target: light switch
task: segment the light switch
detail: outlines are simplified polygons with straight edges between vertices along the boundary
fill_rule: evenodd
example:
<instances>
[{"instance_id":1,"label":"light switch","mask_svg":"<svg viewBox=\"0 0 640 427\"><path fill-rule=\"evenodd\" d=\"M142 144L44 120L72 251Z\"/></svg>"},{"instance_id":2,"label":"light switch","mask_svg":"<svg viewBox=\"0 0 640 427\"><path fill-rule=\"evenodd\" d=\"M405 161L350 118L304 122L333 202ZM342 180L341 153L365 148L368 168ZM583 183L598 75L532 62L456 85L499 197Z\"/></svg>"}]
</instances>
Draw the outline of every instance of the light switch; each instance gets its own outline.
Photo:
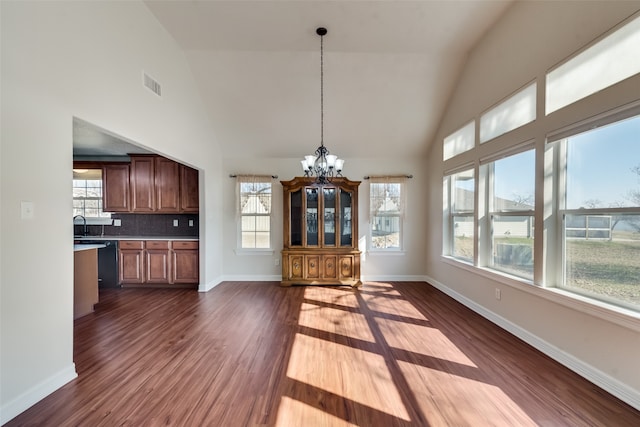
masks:
<instances>
[{"instance_id":1,"label":"light switch","mask_svg":"<svg viewBox=\"0 0 640 427\"><path fill-rule=\"evenodd\" d=\"M33 219L34 217L34 203L31 201L21 201L21 218L24 219Z\"/></svg>"},{"instance_id":2,"label":"light switch","mask_svg":"<svg viewBox=\"0 0 640 427\"><path fill-rule=\"evenodd\" d=\"M189 227L193 227L194 226L194 222L193 219L189 219L188 223Z\"/></svg>"},{"instance_id":3,"label":"light switch","mask_svg":"<svg viewBox=\"0 0 640 427\"><path fill-rule=\"evenodd\" d=\"M179 220L178 219L174 219L173 221L173 225L174 227L178 227L179 223Z\"/></svg>"}]
</instances>

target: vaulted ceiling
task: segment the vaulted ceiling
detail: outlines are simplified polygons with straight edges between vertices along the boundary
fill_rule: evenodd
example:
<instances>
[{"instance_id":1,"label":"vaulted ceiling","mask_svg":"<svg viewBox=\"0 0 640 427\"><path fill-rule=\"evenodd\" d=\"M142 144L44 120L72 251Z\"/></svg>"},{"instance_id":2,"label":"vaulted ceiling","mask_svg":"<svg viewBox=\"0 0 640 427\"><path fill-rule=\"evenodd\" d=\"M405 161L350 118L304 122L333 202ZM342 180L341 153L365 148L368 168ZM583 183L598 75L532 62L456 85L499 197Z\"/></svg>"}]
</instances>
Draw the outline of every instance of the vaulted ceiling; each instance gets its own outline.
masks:
<instances>
[{"instance_id":1,"label":"vaulted ceiling","mask_svg":"<svg viewBox=\"0 0 640 427\"><path fill-rule=\"evenodd\" d=\"M327 27L328 33L324 38L324 141L329 150L343 157L387 157L390 151L403 156L425 156L469 51L507 9L512 1L471 0L411 1L211 1L151 0L144 3L184 51L225 157L299 157L313 152L320 142L320 38L315 31L318 26Z\"/></svg>"}]
</instances>

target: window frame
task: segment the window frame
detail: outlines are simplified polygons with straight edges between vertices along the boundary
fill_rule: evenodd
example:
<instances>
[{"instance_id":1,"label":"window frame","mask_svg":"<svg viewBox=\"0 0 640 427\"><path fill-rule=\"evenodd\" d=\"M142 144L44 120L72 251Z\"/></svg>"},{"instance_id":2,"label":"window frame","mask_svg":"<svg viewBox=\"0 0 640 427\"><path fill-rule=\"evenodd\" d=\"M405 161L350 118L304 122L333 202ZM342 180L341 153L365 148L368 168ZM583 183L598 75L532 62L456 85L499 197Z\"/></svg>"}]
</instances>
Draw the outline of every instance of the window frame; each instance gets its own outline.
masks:
<instances>
[{"instance_id":1,"label":"window frame","mask_svg":"<svg viewBox=\"0 0 640 427\"><path fill-rule=\"evenodd\" d=\"M75 192L76 188L99 188L100 196L94 197L88 197L84 196L78 197L72 194L72 206L73 216L81 215L85 220L102 221L111 219L112 212L106 212L103 210L104 180L102 170L100 167L84 167L82 168L74 168L73 175L72 188ZM87 215L87 208L85 203L83 203L83 207L79 208L74 205L77 200L85 202L89 200L98 202L98 207L97 209L99 213L97 216L93 215ZM82 173L75 172L79 169L96 170L100 171L100 179L82 179ZM86 185L87 181L100 181L100 187L89 187ZM76 186L76 181L84 181L85 183L84 187ZM79 175L76 177L76 173Z\"/></svg>"},{"instance_id":2,"label":"window frame","mask_svg":"<svg viewBox=\"0 0 640 427\"><path fill-rule=\"evenodd\" d=\"M273 215L273 183L271 177L255 176L250 176L237 176L236 181L236 199L237 233L236 253L242 253L246 254L253 253L267 253L269 254L273 252L273 226L274 222ZM244 214L242 211L242 184L263 183L269 184L270 204L269 213L250 213ZM249 217L257 218L262 217L268 217L269 230L268 231L268 247L243 247L243 235L246 231L243 229L244 219ZM254 242L258 242L255 234L259 230L247 230L254 233Z\"/></svg>"},{"instance_id":3,"label":"window frame","mask_svg":"<svg viewBox=\"0 0 640 427\"><path fill-rule=\"evenodd\" d=\"M460 262L473 265L477 265L478 259L478 220L477 216L478 208L478 179L477 168L475 164L467 164L458 168L446 172L443 181L443 190L446 191L446 198L443 198L444 227L443 238L443 255ZM473 237L471 258L462 257L455 254L456 224L456 218L471 218ZM463 174L466 173L471 173L473 182L473 209L459 209L456 207L455 198L454 176Z\"/></svg>"},{"instance_id":4,"label":"window frame","mask_svg":"<svg viewBox=\"0 0 640 427\"><path fill-rule=\"evenodd\" d=\"M368 251L374 253L404 253L404 220L406 201L406 178L402 177L371 177L369 184L369 215ZM400 194L397 213L389 213L374 215L373 208L373 199L374 193L372 190L372 185L399 185ZM374 238L373 234L374 230L374 218L397 218L398 224L398 247L377 247L373 245Z\"/></svg>"},{"instance_id":5,"label":"window frame","mask_svg":"<svg viewBox=\"0 0 640 427\"><path fill-rule=\"evenodd\" d=\"M555 180L553 188L556 199L555 203L556 207L554 211L556 228L553 240L553 250L559 257L560 261L556 266L555 271L550 271L546 281L551 286L570 294L588 298L588 299L640 312L640 304L635 304L613 297L571 286L567 282L568 272L567 241L575 238L566 236L566 222L568 216L636 215L640 216L640 206L628 207L567 207L567 180L568 150L569 138L588 132L594 131L598 128L616 124L632 118L640 120L640 101L627 107L614 110L580 122L551 133L547 137L547 146L555 158L553 163Z\"/></svg>"},{"instance_id":6,"label":"window frame","mask_svg":"<svg viewBox=\"0 0 640 427\"><path fill-rule=\"evenodd\" d=\"M496 271L501 274L507 274L515 277L519 280L533 282L535 271L535 248L537 243L535 237L535 220L536 216L535 197L535 160L536 152L535 141L531 140L511 147L505 150L494 153L480 160L479 172L481 185L480 194L483 199L484 212L481 217L485 220L480 224L479 243L479 265ZM530 209L498 209L494 206L495 194L495 162L532 151L533 156L534 184L532 205ZM493 219L497 216L504 217L530 217L529 224L531 228L529 238L533 240L531 247L533 262L531 276L521 275L507 268L501 268L495 264L495 255L496 251L494 235L495 224Z\"/></svg>"}]
</instances>

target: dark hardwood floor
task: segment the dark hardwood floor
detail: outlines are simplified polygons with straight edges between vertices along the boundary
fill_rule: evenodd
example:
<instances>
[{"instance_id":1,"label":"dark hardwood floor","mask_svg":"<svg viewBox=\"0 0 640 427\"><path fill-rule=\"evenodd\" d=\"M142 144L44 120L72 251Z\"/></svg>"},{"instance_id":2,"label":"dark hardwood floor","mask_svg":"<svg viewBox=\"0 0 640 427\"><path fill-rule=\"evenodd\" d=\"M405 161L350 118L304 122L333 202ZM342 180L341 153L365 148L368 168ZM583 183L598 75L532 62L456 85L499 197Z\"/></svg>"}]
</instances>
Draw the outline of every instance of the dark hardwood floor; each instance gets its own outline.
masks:
<instances>
[{"instance_id":1,"label":"dark hardwood floor","mask_svg":"<svg viewBox=\"0 0 640 427\"><path fill-rule=\"evenodd\" d=\"M510 426L640 426L640 413L423 282L368 282L359 290L343 287L280 287L274 282L225 282L207 293L184 290L125 289L102 292L95 312L76 321L74 358L79 377L9 422L7 426L145 426L166 425L189 426Z\"/></svg>"}]
</instances>

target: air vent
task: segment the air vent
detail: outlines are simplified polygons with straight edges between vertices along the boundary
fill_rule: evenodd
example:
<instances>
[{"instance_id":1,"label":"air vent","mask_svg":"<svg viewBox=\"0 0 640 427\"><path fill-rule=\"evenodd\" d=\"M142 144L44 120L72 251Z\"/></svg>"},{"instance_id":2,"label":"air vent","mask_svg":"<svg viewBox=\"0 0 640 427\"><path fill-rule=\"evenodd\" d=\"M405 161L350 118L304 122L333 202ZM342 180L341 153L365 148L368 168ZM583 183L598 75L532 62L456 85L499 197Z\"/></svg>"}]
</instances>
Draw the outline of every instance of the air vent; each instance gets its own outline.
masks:
<instances>
[{"instance_id":1,"label":"air vent","mask_svg":"<svg viewBox=\"0 0 640 427\"><path fill-rule=\"evenodd\" d=\"M154 79L144 72L143 73L143 83L145 87L146 87L156 94L156 95L161 96L161 86L159 82L158 82Z\"/></svg>"}]
</instances>

